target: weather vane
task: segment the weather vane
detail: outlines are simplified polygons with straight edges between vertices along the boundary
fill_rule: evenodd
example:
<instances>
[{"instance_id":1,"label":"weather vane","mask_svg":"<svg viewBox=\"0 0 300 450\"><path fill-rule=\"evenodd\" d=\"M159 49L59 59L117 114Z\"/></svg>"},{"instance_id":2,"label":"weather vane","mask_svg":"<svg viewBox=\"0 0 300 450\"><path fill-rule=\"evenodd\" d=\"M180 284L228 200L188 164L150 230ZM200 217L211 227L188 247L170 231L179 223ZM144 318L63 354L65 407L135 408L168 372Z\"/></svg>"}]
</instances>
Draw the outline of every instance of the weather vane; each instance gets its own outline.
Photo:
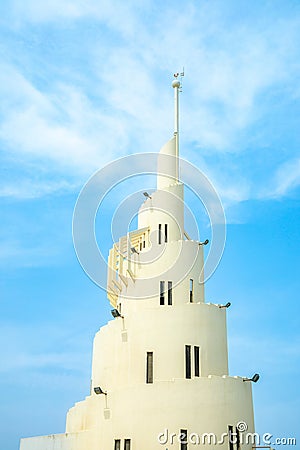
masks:
<instances>
[{"instance_id":1,"label":"weather vane","mask_svg":"<svg viewBox=\"0 0 300 450\"><path fill-rule=\"evenodd\" d=\"M184 76L184 68L183 66L182 72L180 72L174 73L174 77L176 81L179 76L180 78L180 92L182 92L182 79Z\"/></svg>"}]
</instances>

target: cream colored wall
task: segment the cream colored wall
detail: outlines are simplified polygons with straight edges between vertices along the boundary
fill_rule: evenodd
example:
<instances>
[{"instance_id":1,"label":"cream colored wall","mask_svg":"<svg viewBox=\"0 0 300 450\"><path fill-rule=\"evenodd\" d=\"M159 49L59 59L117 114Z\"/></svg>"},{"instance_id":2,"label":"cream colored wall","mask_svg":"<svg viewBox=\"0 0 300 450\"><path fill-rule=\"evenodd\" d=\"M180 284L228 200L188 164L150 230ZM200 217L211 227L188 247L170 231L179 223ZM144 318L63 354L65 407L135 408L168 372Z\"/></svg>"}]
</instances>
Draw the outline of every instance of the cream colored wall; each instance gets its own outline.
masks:
<instances>
[{"instance_id":1,"label":"cream colored wall","mask_svg":"<svg viewBox=\"0 0 300 450\"><path fill-rule=\"evenodd\" d=\"M180 446L176 440L172 446L169 441L165 447L158 442L158 435L167 429L171 433L179 434L180 429L187 429L189 434L194 433L201 435L205 433L214 433L219 441L223 433L228 432L228 425L235 425L242 420L248 424L248 432L254 432L254 424L252 406L251 384L244 382L241 378L211 376L188 380L159 381L152 384L144 384L108 391L107 397L100 395L96 397L96 401L88 413L99 418L96 434L97 449L106 449L113 448L114 439L121 439L130 438L132 442L132 450L179 449ZM228 441L226 437L224 443L214 446L208 445L190 446L190 448L213 448L228 449ZM251 450L251 444L242 446L244 450ZM77 408L77 415L82 412ZM72 431L70 425L68 431Z\"/></svg>"},{"instance_id":2,"label":"cream colored wall","mask_svg":"<svg viewBox=\"0 0 300 450\"><path fill-rule=\"evenodd\" d=\"M128 275L127 284L119 280L122 287L118 300L123 317L112 320L97 333L94 340L92 372L92 387L100 386L108 395L96 395L93 390L84 401L76 403L67 413L66 435L56 435L22 440L20 450L113 450L114 439L122 439L122 449L126 438L131 439L131 450L180 449L179 443L161 445L156 438L166 429L171 433L179 433L181 429L187 429L189 433L214 433L219 437L228 430L228 425L235 425L242 420L248 423L248 432L254 432L251 384L237 377L228 377L228 365L226 319L226 310L215 305L204 303L204 287L200 280L203 267L203 246L196 241L184 240L183 184L175 184L176 161L169 164L164 159L164 155L175 155L175 141L173 137L163 148L159 157L159 171L168 176L158 175L158 189L140 208L138 220L139 228L150 227L151 246L131 255L132 262L126 261L132 272L134 280ZM200 346L200 377L194 377L192 363L192 379L185 379L185 345ZM173 281L172 305L159 305L160 281ZM154 383L146 384L146 355L150 350L154 356ZM157 241L158 223L168 224L168 243L159 245ZM189 448L228 449L228 440L221 445L190 445ZM194 304L189 301L189 279L194 279ZM251 450L250 445L243 445L243 450Z\"/></svg>"},{"instance_id":3,"label":"cream colored wall","mask_svg":"<svg viewBox=\"0 0 300 450\"><path fill-rule=\"evenodd\" d=\"M160 190L165 189L176 182L176 174L178 167L178 158L176 158L176 139L174 135L161 149L158 155L157 174L157 188Z\"/></svg>"},{"instance_id":4,"label":"cream colored wall","mask_svg":"<svg viewBox=\"0 0 300 450\"><path fill-rule=\"evenodd\" d=\"M91 431L82 432L67 434L61 434L42 436L21 439L20 450L86 450L96 448L95 444L96 440L95 439L96 433Z\"/></svg>"},{"instance_id":5,"label":"cream colored wall","mask_svg":"<svg viewBox=\"0 0 300 450\"><path fill-rule=\"evenodd\" d=\"M153 192L149 198L143 202L138 214L138 229L150 226L152 242L157 242L158 223L169 225L168 242L183 239L184 225L184 203L183 184L180 183L169 186L168 189Z\"/></svg>"},{"instance_id":6,"label":"cream colored wall","mask_svg":"<svg viewBox=\"0 0 300 450\"><path fill-rule=\"evenodd\" d=\"M176 241L161 245L153 244L150 250L133 255L133 262L131 266L135 279L133 282L129 277L127 288L123 283L121 293L119 297L119 303L125 303L131 299L140 298L143 302L147 302L147 297L149 300L148 304L157 304L156 298L159 296L161 280L173 282L173 289L174 305L186 303L189 299L189 281L191 277L194 281L194 302L204 302L204 284L200 282L200 276L203 266L203 247L195 241Z\"/></svg>"},{"instance_id":7,"label":"cream colored wall","mask_svg":"<svg viewBox=\"0 0 300 450\"><path fill-rule=\"evenodd\" d=\"M188 303L176 306L158 306L159 298L156 306L147 306L143 300L128 301L123 308L124 319L120 318L110 322L96 334L94 342L92 377L94 387L99 385L105 389L112 389L126 387L145 382L145 360L147 351L154 351L154 380L167 381L185 377L185 345L196 345L200 347L200 370L203 377L210 374L223 375L228 375L226 327L225 310L213 305L201 303Z\"/></svg>"}]
</instances>

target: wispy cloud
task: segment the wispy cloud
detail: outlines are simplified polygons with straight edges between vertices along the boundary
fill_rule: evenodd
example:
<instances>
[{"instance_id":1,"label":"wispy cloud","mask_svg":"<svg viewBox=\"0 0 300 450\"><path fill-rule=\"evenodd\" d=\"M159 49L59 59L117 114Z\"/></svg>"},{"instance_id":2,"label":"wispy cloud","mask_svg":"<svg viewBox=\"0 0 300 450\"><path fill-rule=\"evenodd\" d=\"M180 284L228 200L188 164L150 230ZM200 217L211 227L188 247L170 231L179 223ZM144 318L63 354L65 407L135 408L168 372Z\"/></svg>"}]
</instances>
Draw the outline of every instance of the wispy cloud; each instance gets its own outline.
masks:
<instances>
[{"instance_id":1,"label":"wispy cloud","mask_svg":"<svg viewBox=\"0 0 300 450\"><path fill-rule=\"evenodd\" d=\"M273 182L273 186L266 195L270 197L279 198L284 196L292 190L300 185L300 158L296 158L286 162L279 167L275 174Z\"/></svg>"},{"instance_id":2,"label":"wispy cloud","mask_svg":"<svg viewBox=\"0 0 300 450\"><path fill-rule=\"evenodd\" d=\"M61 85L55 86L53 92L43 93L36 88L12 67L6 66L6 76L2 75L2 94L6 108L6 112L0 128L0 136L8 152L17 153L25 153L29 156L52 162L70 170L88 173L108 161L114 153L118 153L116 141L120 143L127 137L121 123L111 117L107 116L93 108L85 95L72 87ZM6 88L18 84L17 92L8 96Z\"/></svg>"},{"instance_id":3,"label":"wispy cloud","mask_svg":"<svg viewBox=\"0 0 300 450\"><path fill-rule=\"evenodd\" d=\"M50 242L42 242L38 244L31 243L27 246L23 239L23 237L18 239L5 239L4 241L0 241L0 267L8 269L10 267L16 268L17 267L40 267L44 265L50 266L52 262L57 265L62 253L59 247Z\"/></svg>"},{"instance_id":4,"label":"wispy cloud","mask_svg":"<svg viewBox=\"0 0 300 450\"><path fill-rule=\"evenodd\" d=\"M134 1L128 1L125 3L120 0L101 0L101 4L96 0L90 0L86 2L82 0L45 0L42 4L33 0L27 0L25 4L22 0L12 0L7 10L18 26L21 26L28 23L35 24L42 24L54 22L71 21L77 21L85 18L96 20L103 23L110 28L115 29L127 35L134 35L137 23L137 12L149 4L149 0L141 0L138 4Z\"/></svg>"},{"instance_id":5,"label":"wispy cloud","mask_svg":"<svg viewBox=\"0 0 300 450\"><path fill-rule=\"evenodd\" d=\"M23 181L18 180L18 182L5 183L1 186L0 184L0 197L22 200L31 199L35 199L50 194L57 192L64 193L68 192L72 192L76 189L80 190L79 189L81 185L74 183L69 183L66 181L44 181L36 182L28 179Z\"/></svg>"},{"instance_id":6,"label":"wispy cloud","mask_svg":"<svg viewBox=\"0 0 300 450\"><path fill-rule=\"evenodd\" d=\"M5 152L50 164L53 172L63 169L66 176L86 176L116 157L133 152L158 150L172 132L172 91L167 89L170 68L179 69L183 63L186 69L182 102L182 148L193 148L196 163L200 163L195 149L200 149L204 159L207 155L224 154L223 182L212 164L210 170L213 179L219 179L219 188L229 202L237 202L249 198L261 198L264 194L260 182L249 169L244 172L244 180L238 180L230 162L236 155L244 152L251 143L259 146L271 137L265 135L260 126L258 131L255 126L266 120L273 99L272 90L293 96L299 89L295 75L298 69L294 62L298 51L296 46L299 36L299 19L288 14L274 21L275 12L269 11L268 19L262 20L258 12L255 18L232 22L226 15L221 1L196 6L193 2L186 3L184 11L166 7L157 8L147 1L140 4L103 1L100 8L98 2L69 1L40 3L33 1L23 2L15 0L8 14L16 20L9 21L14 32L23 36L23 27L28 32L37 22L42 27L48 24L61 31L65 20L77 27L78 33L84 24L81 19L89 18L99 25L100 32L93 39L84 41L85 55L80 46L76 47L78 61L84 63L88 59L90 74L83 69L75 78L69 61L62 61L62 70L57 72L54 59L47 60L47 83L43 85L33 76L37 64L29 53L26 58L33 64L26 71L14 60L6 58L1 77L3 114L0 135ZM276 170L276 166L269 166L267 185ZM278 186L277 195L286 195L289 190ZM1 191L15 195L9 184ZM259 149L250 155L259 163ZM51 183L47 179L48 189L41 187L40 192L50 192ZM43 74L43 67L39 67L39 74ZM32 187L32 195L39 190ZM63 28L67 36L70 29ZM53 192L58 188L53 182ZM53 46L62 44L54 41Z\"/></svg>"}]
</instances>

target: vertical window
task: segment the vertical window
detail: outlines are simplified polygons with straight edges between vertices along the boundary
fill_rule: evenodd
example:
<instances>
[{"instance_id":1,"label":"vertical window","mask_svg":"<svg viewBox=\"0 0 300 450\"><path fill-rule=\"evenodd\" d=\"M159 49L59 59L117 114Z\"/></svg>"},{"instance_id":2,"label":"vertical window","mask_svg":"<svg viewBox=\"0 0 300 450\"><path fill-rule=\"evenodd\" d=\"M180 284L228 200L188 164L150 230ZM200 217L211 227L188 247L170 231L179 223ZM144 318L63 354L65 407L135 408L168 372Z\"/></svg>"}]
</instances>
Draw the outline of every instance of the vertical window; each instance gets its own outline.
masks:
<instances>
[{"instance_id":1,"label":"vertical window","mask_svg":"<svg viewBox=\"0 0 300 450\"><path fill-rule=\"evenodd\" d=\"M191 378L191 347L190 345L186 345L185 348L185 362L186 368L185 366L186 372L186 378L189 379Z\"/></svg>"},{"instance_id":2,"label":"vertical window","mask_svg":"<svg viewBox=\"0 0 300 450\"><path fill-rule=\"evenodd\" d=\"M240 450L241 446L240 448L240 433L238 428L236 426L236 444L237 450Z\"/></svg>"},{"instance_id":3,"label":"vertical window","mask_svg":"<svg viewBox=\"0 0 300 450\"><path fill-rule=\"evenodd\" d=\"M130 450L131 444L131 440L129 439L125 439L124 444L124 450Z\"/></svg>"},{"instance_id":4,"label":"vertical window","mask_svg":"<svg viewBox=\"0 0 300 450\"><path fill-rule=\"evenodd\" d=\"M153 383L153 352L147 352L146 372L146 383Z\"/></svg>"},{"instance_id":5,"label":"vertical window","mask_svg":"<svg viewBox=\"0 0 300 450\"><path fill-rule=\"evenodd\" d=\"M172 281L168 281L168 305L172 305Z\"/></svg>"},{"instance_id":6,"label":"vertical window","mask_svg":"<svg viewBox=\"0 0 300 450\"><path fill-rule=\"evenodd\" d=\"M200 375L200 360L199 356L200 352L199 346L195 346L194 349L194 360L195 368L194 366L195 372L194 370L195 377L199 377Z\"/></svg>"},{"instance_id":7,"label":"vertical window","mask_svg":"<svg viewBox=\"0 0 300 450\"><path fill-rule=\"evenodd\" d=\"M121 441L120 439L116 439L114 442L114 450L121 450Z\"/></svg>"},{"instance_id":8,"label":"vertical window","mask_svg":"<svg viewBox=\"0 0 300 450\"><path fill-rule=\"evenodd\" d=\"M189 288L189 301L192 302L193 302L193 279L190 279Z\"/></svg>"},{"instance_id":9,"label":"vertical window","mask_svg":"<svg viewBox=\"0 0 300 450\"><path fill-rule=\"evenodd\" d=\"M228 434L229 446L229 450L234 450L233 432L233 426L229 425L228 428Z\"/></svg>"},{"instance_id":10,"label":"vertical window","mask_svg":"<svg viewBox=\"0 0 300 450\"><path fill-rule=\"evenodd\" d=\"M160 281L160 305L164 305L165 303L165 283L164 281Z\"/></svg>"},{"instance_id":11,"label":"vertical window","mask_svg":"<svg viewBox=\"0 0 300 450\"><path fill-rule=\"evenodd\" d=\"M181 429L180 432L180 450L187 450L187 443L188 441L187 430Z\"/></svg>"},{"instance_id":12,"label":"vertical window","mask_svg":"<svg viewBox=\"0 0 300 450\"><path fill-rule=\"evenodd\" d=\"M161 244L162 242L162 226L163 225L159 224L158 233L158 244Z\"/></svg>"},{"instance_id":13,"label":"vertical window","mask_svg":"<svg viewBox=\"0 0 300 450\"><path fill-rule=\"evenodd\" d=\"M165 242L168 242L168 224L165 224Z\"/></svg>"}]
</instances>

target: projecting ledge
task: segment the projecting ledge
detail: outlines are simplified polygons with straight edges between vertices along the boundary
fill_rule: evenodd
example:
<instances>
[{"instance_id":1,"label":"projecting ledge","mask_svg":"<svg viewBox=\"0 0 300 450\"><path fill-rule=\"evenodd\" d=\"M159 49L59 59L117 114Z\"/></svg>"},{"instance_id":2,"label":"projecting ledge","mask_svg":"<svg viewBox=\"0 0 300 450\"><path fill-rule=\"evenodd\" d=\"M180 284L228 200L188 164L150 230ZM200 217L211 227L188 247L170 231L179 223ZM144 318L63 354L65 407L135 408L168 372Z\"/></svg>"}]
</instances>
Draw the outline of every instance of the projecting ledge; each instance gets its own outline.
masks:
<instances>
[{"instance_id":1,"label":"projecting ledge","mask_svg":"<svg viewBox=\"0 0 300 450\"><path fill-rule=\"evenodd\" d=\"M181 383L186 383L186 382L190 383L194 381L199 383L203 382L207 382L207 380L221 381L222 379L231 380L238 380L243 381L243 377L239 376L225 375L223 375L210 374L206 376L195 377L191 377L193 378L187 380L186 378L174 378L167 380L161 380L155 379L154 383L149 386L155 386L155 384L164 383L168 384Z\"/></svg>"},{"instance_id":2,"label":"projecting ledge","mask_svg":"<svg viewBox=\"0 0 300 450\"><path fill-rule=\"evenodd\" d=\"M20 446L20 450L71 450L80 448L80 442L86 441L86 437L89 431L80 431L82 432L71 433L67 433L50 435L33 437L29 438L25 438L21 439Z\"/></svg>"}]
</instances>

